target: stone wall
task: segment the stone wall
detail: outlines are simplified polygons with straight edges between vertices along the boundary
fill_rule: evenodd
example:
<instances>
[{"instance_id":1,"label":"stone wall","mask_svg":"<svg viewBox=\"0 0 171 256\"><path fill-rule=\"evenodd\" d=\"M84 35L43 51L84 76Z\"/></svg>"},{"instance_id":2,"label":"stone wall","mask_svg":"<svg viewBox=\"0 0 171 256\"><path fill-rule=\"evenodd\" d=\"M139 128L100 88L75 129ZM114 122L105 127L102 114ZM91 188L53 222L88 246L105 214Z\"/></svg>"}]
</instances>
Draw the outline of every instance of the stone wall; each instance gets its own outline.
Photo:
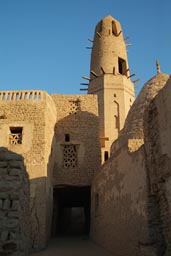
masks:
<instances>
[{"instance_id":1,"label":"stone wall","mask_svg":"<svg viewBox=\"0 0 171 256\"><path fill-rule=\"evenodd\" d=\"M17 92L1 92L0 109L0 127L1 131L0 142L0 146L4 146L10 150L22 155L24 157L24 161L30 180L30 198L31 220L31 248L36 249L40 249L45 247L48 239L48 227L47 218L48 214L47 199L49 196L49 184L47 184L47 169L51 147L52 140L54 132L55 119L56 117L55 107L52 100L48 94L42 91L19 91ZM22 141L15 144L10 143L11 129L18 128L22 128ZM49 109L51 105L51 112Z\"/></svg>"},{"instance_id":2,"label":"stone wall","mask_svg":"<svg viewBox=\"0 0 171 256\"><path fill-rule=\"evenodd\" d=\"M0 255L5 256L5 255L18 256L25 256L29 255L30 224L29 197L29 182L27 173L24 165L22 156L7 150L7 149L1 147L0 150L0 207Z\"/></svg>"},{"instance_id":3,"label":"stone wall","mask_svg":"<svg viewBox=\"0 0 171 256\"><path fill-rule=\"evenodd\" d=\"M151 231L152 236L156 243L158 250L159 255L171 255L171 168L170 170L171 162L171 143L170 145L171 137L171 92L170 88L171 84L171 77L165 86L151 103L149 107L146 112L144 124L145 128L145 144L147 155L148 162L147 162L150 185L150 195L154 198L156 203L155 206L157 213L153 211L153 218L150 223Z\"/></svg>"}]
</instances>

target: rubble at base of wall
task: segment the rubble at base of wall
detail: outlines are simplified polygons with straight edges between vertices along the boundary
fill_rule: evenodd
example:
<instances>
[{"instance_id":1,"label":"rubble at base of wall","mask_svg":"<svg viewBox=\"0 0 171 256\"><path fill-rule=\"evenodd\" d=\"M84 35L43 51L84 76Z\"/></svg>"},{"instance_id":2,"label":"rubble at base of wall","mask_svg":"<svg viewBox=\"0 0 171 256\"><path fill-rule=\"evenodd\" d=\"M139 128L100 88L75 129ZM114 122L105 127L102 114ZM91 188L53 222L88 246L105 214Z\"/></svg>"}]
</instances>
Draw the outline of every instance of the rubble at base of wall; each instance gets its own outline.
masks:
<instances>
[{"instance_id":1,"label":"rubble at base of wall","mask_svg":"<svg viewBox=\"0 0 171 256\"><path fill-rule=\"evenodd\" d=\"M4 256L8 255L15 256L25 256L29 255L29 183L28 178L23 162L23 157L6 149L7 148L0 148L0 256Z\"/></svg>"}]
</instances>

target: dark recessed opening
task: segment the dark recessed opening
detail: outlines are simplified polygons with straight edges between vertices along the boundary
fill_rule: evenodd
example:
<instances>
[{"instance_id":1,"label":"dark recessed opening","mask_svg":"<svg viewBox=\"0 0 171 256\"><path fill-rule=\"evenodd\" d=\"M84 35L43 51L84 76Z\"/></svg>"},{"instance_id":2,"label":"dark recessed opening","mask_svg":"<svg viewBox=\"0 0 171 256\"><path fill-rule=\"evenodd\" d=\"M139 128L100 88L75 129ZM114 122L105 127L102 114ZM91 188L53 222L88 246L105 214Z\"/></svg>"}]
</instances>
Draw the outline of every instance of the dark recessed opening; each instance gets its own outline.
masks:
<instances>
[{"instance_id":1,"label":"dark recessed opening","mask_svg":"<svg viewBox=\"0 0 171 256\"><path fill-rule=\"evenodd\" d=\"M124 59L118 58L118 69L119 73L123 75L127 75L126 72L126 61Z\"/></svg>"},{"instance_id":2,"label":"dark recessed opening","mask_svg":"<svg viewBox=\"0 0 171 256\"><path fill-rule=\"evenodd\" d=\"M65 142L70 142L70 134L65 134Z\"/></svg>"},{"instance_id":3,"label":"dark recessed opening","mask_svg":"<svg viewBox=\"0 0 171 256\"><path fill-rule=\"evenodd\" d=\"M20 127L10 127L10 132L13 134L22 134L22 129L24 128Z\"/></svg>"},{"instance_id":4,"label":"dark recessed opening","mask_svg":"<svg viewBox=\"0 0 171 256\"><path fill-rule=\"evenodd\" d=\"M23 127L10 127L9 143L12 145L22 144L22 135Z\"/></svg>"},{"instance_id":5,"label":"dark recessed opening","mask_svg":"<svg viewBox=\"0 0 171 256\"><path fill-rule=\"evenodd\" d=\"M52 236L73 236L88 235L90 228L90 196L91 192L90 191L90 186L79 187L73 186L61 186L53 189L53 208L52 231Z\"/></svg>"},{"instance_id":6,"label":"dark recessed opening","mask_svg":"<svg viewBox=\"0 0 171 256\"><path fill-rule=\"evenodd\" d=\"M108 151L105 151L104 154L104 159L105 161L109 158L108 153Z\"/></svg>"}]
</instances>

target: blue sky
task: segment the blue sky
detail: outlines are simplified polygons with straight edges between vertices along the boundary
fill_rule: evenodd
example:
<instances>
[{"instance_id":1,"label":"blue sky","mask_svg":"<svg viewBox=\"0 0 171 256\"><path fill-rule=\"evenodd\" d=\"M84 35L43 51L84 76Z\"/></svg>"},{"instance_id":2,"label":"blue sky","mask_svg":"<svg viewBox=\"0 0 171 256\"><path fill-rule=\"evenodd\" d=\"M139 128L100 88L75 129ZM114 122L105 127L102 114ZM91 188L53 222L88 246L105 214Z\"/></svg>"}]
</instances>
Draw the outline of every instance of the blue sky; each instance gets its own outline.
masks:
<instances>
[{"instance_id":1,"label":"blue sky","mask_svg":"<svg viewBox=\"0 0 171 256\"><path fill-rule=\"evenodd\" d=\"M155 60L159 58L161 65L161 70L165 73L171 74L171 39L170 18L171 0L124 0L120 1L112 0L9 0L0 0L0 90L24 90L38 89L45 90L49 93L70 94L80 94L80 83L85 81L80 77L83 75L89 76L89 67L91 50L84 48L91 45L87 38L93 38L94 29L99 20L109 14L121 22L123 30L124 36L131 36L127 42L133 44L128 49L129 65L132 73L137 73L135 78L141 78L137 92L146 81L156 74Z\"/></svg>"}]
</instances>

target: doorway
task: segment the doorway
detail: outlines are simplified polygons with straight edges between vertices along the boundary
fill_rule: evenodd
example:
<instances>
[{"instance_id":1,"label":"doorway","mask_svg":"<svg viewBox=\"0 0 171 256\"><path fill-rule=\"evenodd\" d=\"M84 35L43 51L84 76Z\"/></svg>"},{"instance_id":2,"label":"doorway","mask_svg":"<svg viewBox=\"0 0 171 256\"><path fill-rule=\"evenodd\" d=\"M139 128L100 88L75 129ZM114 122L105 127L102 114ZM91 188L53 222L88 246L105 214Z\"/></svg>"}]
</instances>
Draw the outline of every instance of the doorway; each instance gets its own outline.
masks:
<instances>
[{"instance_id":1,"label":"doorway","mask_svg":"<svg viewBox=\"0 0 171 256\"><path fill-rule=\"evenodd\" d=\"M74 236L89 235L90 227L90 210L91 194L91 190L90 186L75 186L64 185L60 186L54 187L53 192L53 208L52 231L52 236Z\"/></svg>"}]
</instances>

